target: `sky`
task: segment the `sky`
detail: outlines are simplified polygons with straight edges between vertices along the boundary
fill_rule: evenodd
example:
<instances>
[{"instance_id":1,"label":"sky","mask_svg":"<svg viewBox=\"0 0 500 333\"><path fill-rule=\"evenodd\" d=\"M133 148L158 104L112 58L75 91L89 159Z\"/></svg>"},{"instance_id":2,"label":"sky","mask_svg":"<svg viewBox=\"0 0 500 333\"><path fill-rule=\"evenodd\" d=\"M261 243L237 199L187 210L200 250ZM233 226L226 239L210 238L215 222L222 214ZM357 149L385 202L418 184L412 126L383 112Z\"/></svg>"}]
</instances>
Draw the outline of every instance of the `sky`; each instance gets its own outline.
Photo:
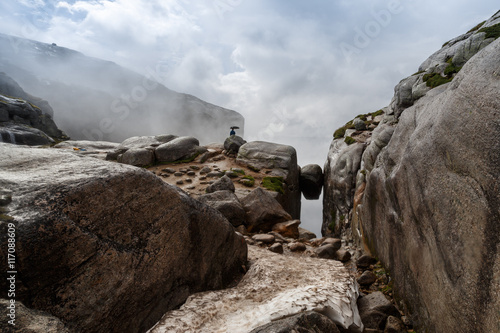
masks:
<instances>
[{"instance_id":1,"label":"sky","mask_svg":"<svg viewBox=\"0 0 500 333\"><path fill-rule=\"evenodd\" d=\"M473 2L462 0L306 0L96 0L88 1L2 0L0 7L0 32L71 48L91 56L113 61L146 76L153 68L161 82L173 90L194 95L208 102L240 112L245 118L245 137L248 141L261 140L293 145L297 150L300 165L315 163L323 167L334 130L357 115L375 111L389 104L396 84L402 79L418 71L418 66L444 43L492 16L499 9L498 0L478 0Z\"/></svg>"}]
</instances>

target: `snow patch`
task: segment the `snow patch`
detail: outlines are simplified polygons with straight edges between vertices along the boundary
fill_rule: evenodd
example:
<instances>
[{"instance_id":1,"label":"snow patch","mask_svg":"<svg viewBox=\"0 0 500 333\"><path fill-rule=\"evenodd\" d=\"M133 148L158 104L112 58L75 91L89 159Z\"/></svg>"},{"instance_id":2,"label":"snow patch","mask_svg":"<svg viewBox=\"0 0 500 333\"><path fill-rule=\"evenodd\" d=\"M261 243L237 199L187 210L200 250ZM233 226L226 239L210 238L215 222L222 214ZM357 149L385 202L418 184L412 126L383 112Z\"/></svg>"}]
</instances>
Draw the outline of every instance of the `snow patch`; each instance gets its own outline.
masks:
<instances>
[{"instance_id":1,"label":"snow patch","mask_svg":"<svg viewBox=\"0 0 500 333\"><path fill-rule=\"evenodd\" d=\"M181 332L221 332L246 333L255 328L276 320L306 311L314 310L327 316L340 326L361 332L363 328L357 307L359 292L357 283L340 262L330 260L304 257L279 255L254 246L249 246L249 259L251 263L249 271L235 288L200 293L190 296L180 309L167 312L159 322L148 333Z\"/></svg>"}]
</instances>

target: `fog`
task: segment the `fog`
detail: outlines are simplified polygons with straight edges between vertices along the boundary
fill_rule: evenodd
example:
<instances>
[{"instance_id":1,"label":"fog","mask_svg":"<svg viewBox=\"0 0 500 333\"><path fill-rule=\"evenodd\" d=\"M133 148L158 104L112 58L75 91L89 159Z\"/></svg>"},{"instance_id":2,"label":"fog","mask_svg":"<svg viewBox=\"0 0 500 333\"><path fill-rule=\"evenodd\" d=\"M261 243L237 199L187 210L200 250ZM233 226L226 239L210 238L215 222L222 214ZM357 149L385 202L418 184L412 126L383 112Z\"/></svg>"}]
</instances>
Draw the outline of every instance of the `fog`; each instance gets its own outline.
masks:
<instances>
[{"instance_id":1,"label":"fog","mask_svg":"<svg viewBox=\"0 0 500 333\"><path fill-rule=\"evenodd\" d=\"M118 141L131 135L165 133L200 136L201 141L222 141L227 134L228 125L243 125L243 120L225 110L235 110L245 117L244 134L246 141L262 140L291 145L296 148L300 165L314 163L323 166L333 131L357 115L372 112L388 105L399 80L416 72L419 65L445 42L465 32L498 11L498 2L493 0L470 1L392 0L322 1L215 0L207 1L168 0L130 0L62 1L24 0L0 2L0 32L62 46L45 49L46 54L57 51L52 61L40 64L32 54L26 60L24 52L9 55L15 66L4 64L0 71L10 72L29 93L48 99L56 111L56 122L74 138L88 138ZM316 232L320 231L321 201L303 201L302 224ZM192 95L213 104L205 105L204 110L212 108L221 116L214 119L206 113L194 117L202 103ZM86 55L112 61L112 63L89 59L68 51L64 47L76 50ZM151 81L143 82L144 77L153 78L163 85L149 90ZM169 89L188 94L180 96ZM34 76L27 69L36 69ZM81 126L88 131L81 133Z\"/></svg>"}]
</instances>

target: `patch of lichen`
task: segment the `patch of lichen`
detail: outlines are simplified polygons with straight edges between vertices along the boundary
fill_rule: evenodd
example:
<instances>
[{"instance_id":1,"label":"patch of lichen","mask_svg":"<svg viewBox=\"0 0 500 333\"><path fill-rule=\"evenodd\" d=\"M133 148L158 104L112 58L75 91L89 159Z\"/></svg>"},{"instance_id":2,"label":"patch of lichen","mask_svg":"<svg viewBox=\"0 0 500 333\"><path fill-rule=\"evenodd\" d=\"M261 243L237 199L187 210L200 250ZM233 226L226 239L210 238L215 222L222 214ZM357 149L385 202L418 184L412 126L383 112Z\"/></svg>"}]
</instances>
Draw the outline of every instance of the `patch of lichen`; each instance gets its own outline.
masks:
<instances>
[{"instance_id":1,"label":"patch of lichen","mask_svg":"<svg viewBox=\"0 0 500 333\"><path fill-rule=\"evenodd\" d=\"M264 177L261 184L262 186L263 187L269 190L282 194L284 193L283 184L283 177Z\"/></svg>"},{"instance_id":2,"label":"patch of lichen","mask_svg":"<svg viewBox=\"0 0 500 333\"><path fill-rule=\"evenodd\" d=\"M462 67L457 66L453 64L452 58L450 58L446 61L448 64L443 73L445 77L438 73L430 73L423 75L422 79L428 87L433 88L437 87L441 85L452 81L454 75L460 71Z\"/></svg>"},{"instance_id":3,"label":"patch of lichen","mask_svg":"<svg viewBox=\"0 0 500 333\"><path fill-rule=\"evenodd\" d=\"M255 183L255 179L251 175L247 175L242 177L242 180L246 180L248 181L241 182L244 186L251 187L253 187Z\"/></svg>"},{"instance_id":4,"label":"patch of lichen","mask_svg":"<svg viewBox=\"0 0 500 333\"><path fill-rule=\"evenodd\" d=\"M500 37L500 23L494 25L489 27L482 28L477 32L484 32L486 33L485 37L486 39L491 38L497 39L496 38Z\"/></svg>"}]
</instances>

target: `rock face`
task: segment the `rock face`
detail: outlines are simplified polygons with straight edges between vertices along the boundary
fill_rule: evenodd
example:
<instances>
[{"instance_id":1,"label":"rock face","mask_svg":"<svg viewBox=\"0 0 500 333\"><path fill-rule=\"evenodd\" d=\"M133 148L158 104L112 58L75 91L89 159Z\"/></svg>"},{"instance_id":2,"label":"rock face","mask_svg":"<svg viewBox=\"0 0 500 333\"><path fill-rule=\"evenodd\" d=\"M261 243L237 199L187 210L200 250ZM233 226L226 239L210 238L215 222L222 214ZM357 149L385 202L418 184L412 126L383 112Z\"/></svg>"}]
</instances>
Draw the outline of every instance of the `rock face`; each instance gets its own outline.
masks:
<instances>
[{"instance_id":1,"label":"rock face","mask_svg":"<svg viewBox=\"0 0 500 333\"><path fill-rule=\"evenodd\" d=\"M224 175L219 179L212 184L207 187L206 192L208 193L212 193L218 191L230 191L234 193L235 191L235 187L233 183L230 178L226 175Z\"/></svg>"},{"instance_id":2,"label":"rock face","mask_svg":"<svg viewBox=\"0 0 500 333\"><path fill-rule=\"evenodd\" d=\"M152 174L144 170L52 149L36 149L0 144L0 189L9 192L9 200L2 200L4 215L10 223L14 224L16 236L16 269L19 273L16 282L16 299L30 308L45 311L60 319L74 332L90 332L145 331L155 323L165 312L182 304L190 294L199 291L224 287L233 280L246 260L247 248L243 238L235 233L232 226L217 211L192 199L174 187L168 185ZM1 221L1 243L6 245L7 223ZM9 290L4 279L0 283L1 291ZM7 247L1 247L0 256L6 258ZM8 271L5 261L0 264L2 271Z\"/></svg>"},{"instance_id":3,"label":"rock face","mask_svg":"<svg viewBox=\"0 0 500 333\"><path fill-rule=\"evenodd\" d=\"M357 169L351 168L354 177L346 188L352 201L337 197L325 180L325 196L329 195L329 207L347 208L346 221L340 230L365 246L389 270L394 281L394 290L401 299L401 305L419 331L440 332L489 332L498 331L500 300L500 256L498 252L500 237L500 189L500 155L498 113L500 107L498 74L500 70L500 39L487 38L482 28L500 24L500 11L478 30L470 32L449 42L422 64L420 69L425 72L404 80L395 88L395 96L389 107L385 108L385 116L368 140ZM415 99L415 89L423 79L422 74L437 74L449 82L436 87L427 86ZM325 179L337 177L332 170L325 169ZM328 224L329 211L324 211L324 224ZM348 149L340 147L336 154L340 155Z\"/></svg>"},{"instance_id":4,"label":"rock face","mask_svg":"<svg viewBox=\"0 0 500 333\"><path fill-rule=\"evenodd\" d=\"M53 139L63 140L68 139L64 132L58 129L52 118L53 112L50 106L46 101L28 94L11 78L4 73L0 73L0 142L28 145L43 145L55 142ZM39 103L40 106L32 103Z\"/></svg>"},{"instance_id":5,"label":"rock face","mask_svg":"<svg viewBox=\"0 0 500 333\"><path fill-rule=\"evenodd\" d=\"M189 159L201 153L206 151L206 149L199 146L199 142L196 138L192 137L179 137L161 145L156 148L155 153L156 159L160 162L173 162L179 160L185 159Z\"/></svg>"},{"instance_id":6,"label":"rock face","mask_svg":"<svg viewBox=\"0 0 500 333\"><path fill-rule=\"evenodd\" d=\"M323 184L323 172L320 166L315 164L310 164L301 168L300 173L300 188L302 193L307 200L315 200L319 198L322 190Z\"/></svg>"},{"instance_id":7,"label":"rock face","mask_svg":"<svg viewBox=\"0 0 500 333\"><path fill-rule=\"evenodd\" d=\"M237 158L237 163L259 169L267 169L271 171L269 175L276 177L283 177L283 193L275 192L276 198L286 211L295 219L300 219L300 204L301 196L299 180L299 167L297 164L297 156L295 148L285 145L260 141L254 141L245 144L240 147Z\"/></svg>"}]
</instances>

